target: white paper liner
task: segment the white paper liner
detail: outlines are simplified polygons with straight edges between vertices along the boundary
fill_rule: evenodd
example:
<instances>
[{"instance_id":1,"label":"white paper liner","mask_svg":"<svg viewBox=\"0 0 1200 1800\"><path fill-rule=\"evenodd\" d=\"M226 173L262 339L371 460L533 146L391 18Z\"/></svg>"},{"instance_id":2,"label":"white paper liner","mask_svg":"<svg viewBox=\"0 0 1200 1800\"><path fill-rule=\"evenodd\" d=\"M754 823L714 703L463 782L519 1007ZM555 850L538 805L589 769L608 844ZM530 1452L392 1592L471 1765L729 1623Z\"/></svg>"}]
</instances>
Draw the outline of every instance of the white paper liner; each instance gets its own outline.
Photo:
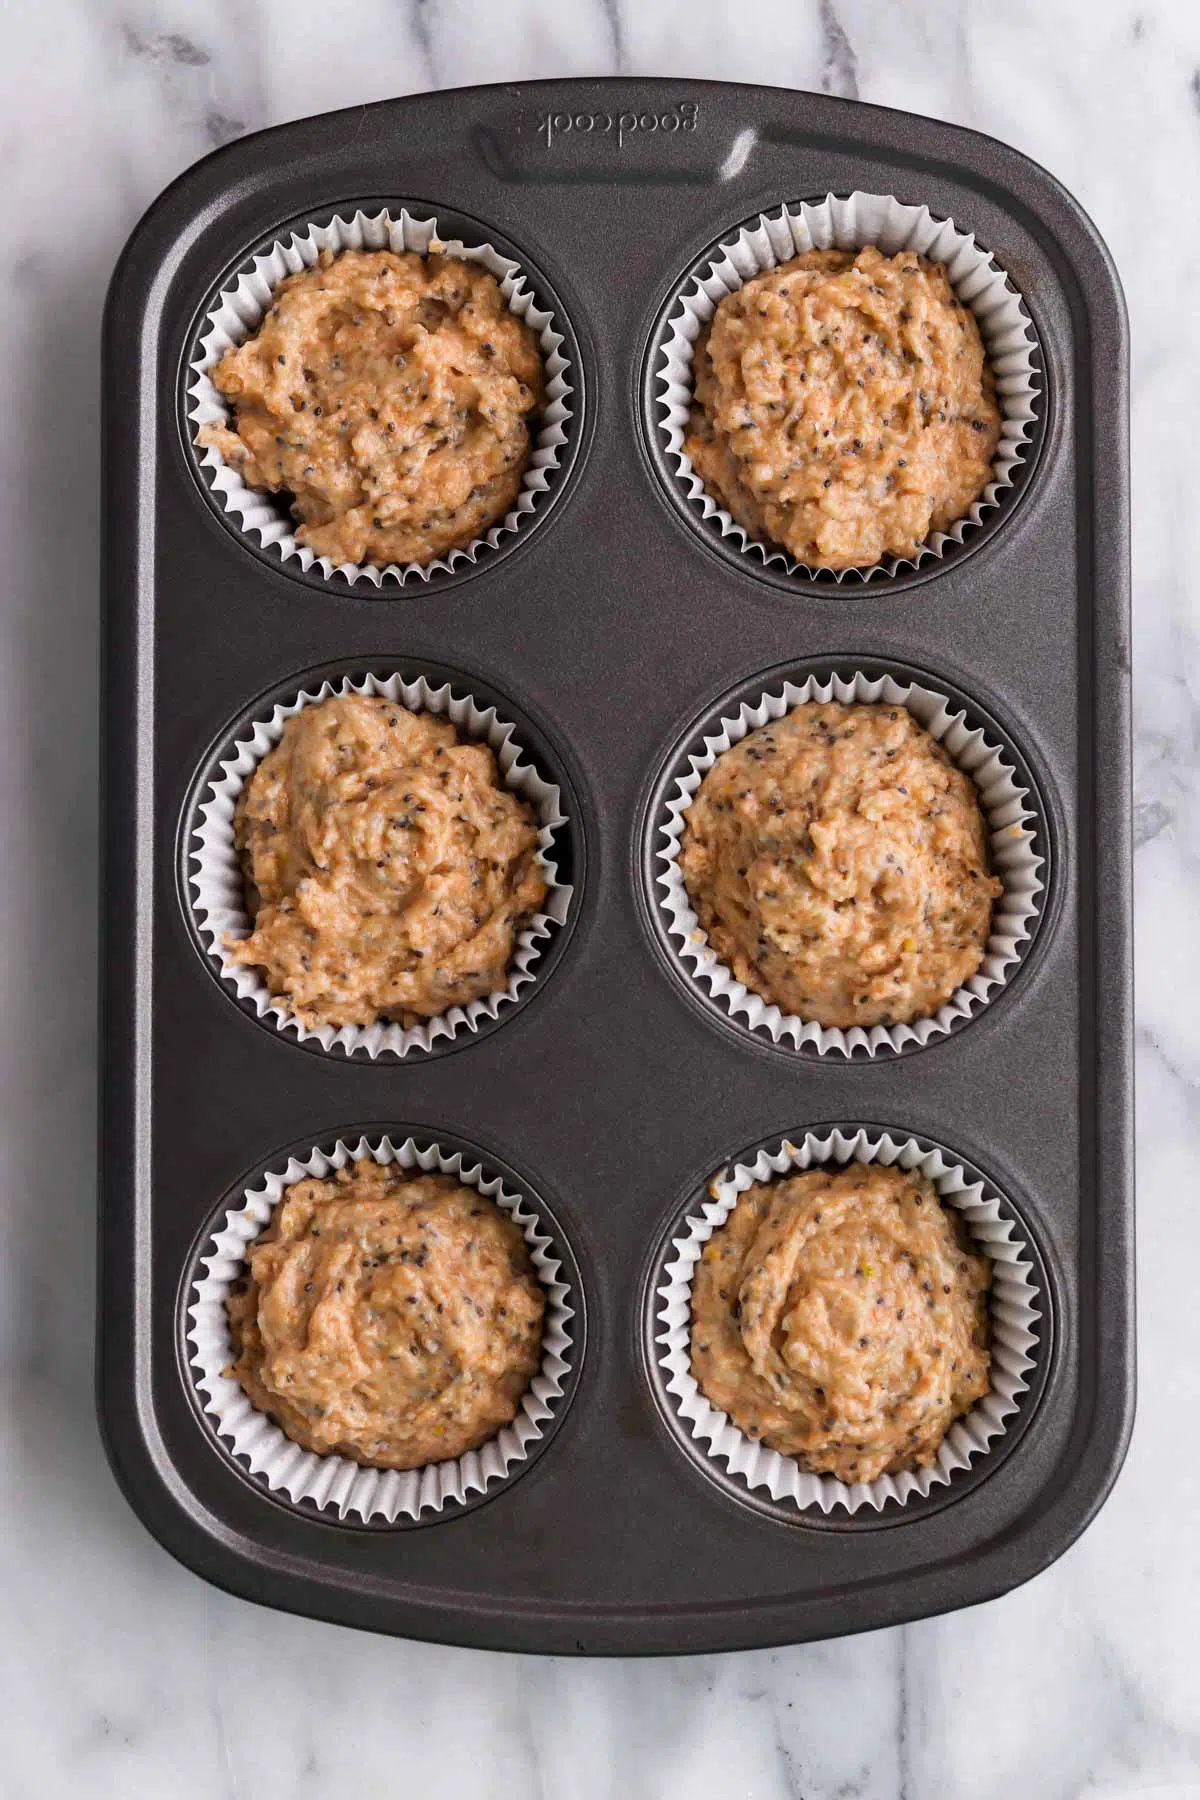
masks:
<instances>
[{"instance_id":1,"label":"white paper liner","mask_svg":"<svg viewBox=\"0 0 1200 1800\"><path fill-rule=\"evenodd\" d=\"M274 1492L365 1521L418 1517L484 1491L527 1459L562 1396L572 1353L570 1327L575 1310L552 1239L527 1200L457 1152L447 1152L434 1143L419 1147L411 1138L397 1145L388 1136L372 1142L364 1137L352 1146L340 1140L329 1155L316 1148L303 1161L292 1157L283 1170L270 1172L246 1192L215 1233L188 1305L190 1360L204 1405L225 1448ZM224 1373L235 1357L226 1307L232 1283L246 1271L248 1245L261 1234L286 1188L309 1176L322 1177L368 1155L378 1162L416 1171L448 1173L490 1199L522 1228L535 1271L546 1292L541 1363L512 1423L478 1449L456 1459L405 1471L366 1467L340 1455L303 1449L251 1404L240 1384Z\"/></svg>"},{"instance_id":2,"label":"white paper liner","mask_svg":"<svg viewBox=\"0 0 1200 1800\"><path fill-rule=\"evenodd\" d=\"M505 534L518 531L552 484L572 416L570 366L552 312L537 305L519 264L487 244L470 245L442 238L435 218L415 218L404 209L394 218L386 208L371 217L358 210L349 218L336 215L326 224L312 224L253 258L252 268L239 274L206 315L198 355L188 370L187 411L193 436L206 424L232 424L232 410L207 373L229 349L244 342L260 325L283 278L316 265L322 251L390 249L395 252L443 253L479 263L497 278L508 308L537 334L545 369L545 401L530 461L513 509L481 537L426 564L336 564L296 541L294 520L280 496L251 488L215 448L192 445L224 512L263 547L272 546L284 562L294 561L306 572L315 567L328 576L336 572L351 582L428 581L433 573L475 563L483 547L494 548Z\"/></svg>"},{"instance_id":3,"label":"white paper liner","mask_svg":"<svg viewBox=\"0 0 1200 1800\"><path fill-rule=\"evenodd\" d=\"M560 881L552 856L554 830L565 823L559 788L539 775L516 740L515 727L465 693L456 693L449 684L433 687L423 676L409 682L397 673L385 678L368 674L322 682L243 728L199 800L188 842L188 880L194 917L205 948L239 998L250 1002L259 1018L271 1018L280 1031L293 1033L300 1041L317 1040L325 1050L364 1051L372 1058L429 1050L439 1041L493 1019L536 977L536 964L551 927L565 923L574 893ZM411 709L448 717L466 738L486 741L494 751L504 787L531 803L539 822L537 860L549 889L542 908L518 934L506 986L413 1027L381 1020L368 1027L305 1026L290 1009L287 1000L270 992L263 968L234 963L225 942L247 937L251 932L242 865L234 843L235 808L242 789L261 759L280 741L286 722L307 706L346 693L383 697Z\"/></svg>"},{"instance_id":4,"label":"white paper liner","mask_svg":"<svg viewBox=\"0 0 1200 1800\"><path fill-rule=\"evenodd\" d=\"M658 899L670 937L697 982L734 1019L780 1043L848 1056L858 1050L874 1055L925 1044L978 1012L1007 980L1035 926L1044 887L1045 852L1034 827L1035 815L1029 790L1021 785L1004 749L980 727L970 728L964 711L945 695L923 685L859 673L809 678L799 685L789 681L720 720L668 793L664 816L655 833ZM994 903L991 928L980 970L931 1017L893 1026L830 1028L785 1012L741 983L715 953L690 902L678 858L687 813L703 778L719 756L754 730L809 701L900 705L907 709L976 784L986 821L993 873L1003 882L1003 892Z\"/></svg>"},{"instance_id":5,"label":"white paper liner","mask_svg":"<svg viewBox=\"0 0 1200 1800\"><path fill-rule=\"evenodd\" d=\"M671 465L703 521L715 521L722 536L793 574L835 576L838 582L898 572L944 554L1001 501L1029 447L1042 385L1036 363L1037 339L1019 294L990 254L948 220L937 220L926 206L907 205L890 196L859 192L789 207L741 228L685 283L662 328L653 354L654 388L658 428ZM751 536L705 488L684 448L692 397L692 359L695 342L722 299L758 275L810 249L859 249L874 245L890 256L908 248L944 265L957 297L974 312L995 379L1002 424L990 482L968 513L945 533L934 533L910 558L889 557L868 568L826 570L796 562L780 547Z\"/></svg>"},{"instance_id":6,"label":"white paper liner","mask_svg":"<svg viewBox=\"0 0 1200 1800\"><path fill-rule=\"evenodd\" d=\"M752 1164L738 1164L709 1183L712 1201L686 1220L654 1295L658 1358L696 1454L721 1460L752 1489L764 1489L776 1500L828 1512L840 1506L852 1514L865 1507L880 1511L890 1500L903 1504L916 1493L924 1497L985 1453L1006 1430L1028 1386L1043 1305L1028 1247L1013 1215L983 1183L974 1179L947 1153L909 1138L835 1131L807 1134L798 1145L785 1139L775 1152L761 1151ZM809 1474L793 1459L749 1438L705 1398L690 1371L691 1283L705 1243L732 1212L740 1195L753 1184L823 1164L845 1165L852 1161L915 1169L930 1179L942 1199L961 1213L977 1246L992 1259L991 1320L991 1391L964 1417L953 1424L930 1467L849 1485L830 1475Z\"/></svg>"}]
</instances>

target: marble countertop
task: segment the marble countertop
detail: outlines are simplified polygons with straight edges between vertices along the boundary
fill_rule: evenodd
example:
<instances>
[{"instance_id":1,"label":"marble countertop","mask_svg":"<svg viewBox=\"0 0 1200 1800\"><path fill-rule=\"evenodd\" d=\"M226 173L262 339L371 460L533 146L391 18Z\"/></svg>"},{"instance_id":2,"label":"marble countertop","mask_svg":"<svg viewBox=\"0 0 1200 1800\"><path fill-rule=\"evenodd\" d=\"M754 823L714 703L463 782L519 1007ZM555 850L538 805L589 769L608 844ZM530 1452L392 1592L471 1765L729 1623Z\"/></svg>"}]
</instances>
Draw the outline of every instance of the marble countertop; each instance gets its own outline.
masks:
<instances>
[{"instance_id":1,"label":"marble countertop","mask_svg":"<svg viewBox=\"0 0 1200 1800\"><path fill-rule=\"evenodd\" d=\"M6 10L0 41L0 174L5 198L0 295L9 360L0 434L5 579L0 621L0 985L0 1195L6 1244L0 1312L0 1589L2 1593L0 1795L130 1800L418 1795L688 1800L1064 1800L1200 1796L1200 1535L1193 1526L1200 1451L1190 1437L1193 1218L1200 1093L1200 984L1191 975L1200 909L1200 511L1189 488L1200 372L1195 292L1200 291L1200 10L1189 0L753 0L507 0L362 0L351 12L308 0L46 0ZM163 184L216 144L281 119L432 86L611 71L744 78L848 95L939 116L1004 138L1047 165L1082 199L1115 251L1133 321L1141 1397L1132 1451L1114 1495L1092 1529L1054 1568L1004 1600L944 1619L809 1648L680 1661L581 1663L489 1655L383 1640L267 1612L210 1589L156 1547L118 1495L97 1440L91 1389L95 968L98 322L108 272L134 220Z\"/></svg>"}]
</instances>

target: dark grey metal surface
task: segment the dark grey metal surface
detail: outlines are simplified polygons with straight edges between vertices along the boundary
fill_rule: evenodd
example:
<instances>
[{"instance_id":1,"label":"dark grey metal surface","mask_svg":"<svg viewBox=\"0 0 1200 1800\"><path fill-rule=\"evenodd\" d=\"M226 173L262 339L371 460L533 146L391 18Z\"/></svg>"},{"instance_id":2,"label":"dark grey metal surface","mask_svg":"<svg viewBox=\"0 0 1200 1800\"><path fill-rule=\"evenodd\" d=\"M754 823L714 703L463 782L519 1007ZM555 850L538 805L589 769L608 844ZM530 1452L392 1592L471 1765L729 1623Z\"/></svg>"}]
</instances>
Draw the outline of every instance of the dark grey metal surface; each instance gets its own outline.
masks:
<instances>
[{"instance_id":1,"label":"dark grey metal surface","mask_svg":"<svg viewBox=\"0 0 1200 1800\"><path fill-rule=\"evenodd\" d=\"M129 1499L161 1542L206 1578L265 1603L407 1636L541 1651L638 1652L736 1648L859 1630L979 1600L1016 1585L1061 1553L1102 1502L1121 1463L1133 1408L1128 741L1127 347L1121 294L1105 249L1076 205L1044 171L991 140L915 118L808 95L698 82L564 81L418 97L290 125L221 150L168 190L135 232L110 289L105 346L105 911L99 1401L109 1453ZM789 1056L730 1031L669 970L642 890L645 813L664 766L698 716L739 682L807 657L914 665L972 697L1010 730L1035 771L1055 851L1055 889L1034 950L1003 998L949 1040L871 1064ZM778 1520L719 1490L676 1444L644 1369L644 1284L668 1223L711 1173L749 1142L859 1119L936 1139L976 1164L1015 1202L1040 1247L1054 1301L1053 1348L1019 1442L949 1503L866 1530ZM223 1195L278 1152L362 1127L464 1136L532 1182L574 1250L588 1310L587 1346L572 1402L545 1454L486 1504L413 1530L356 1530L269 1501L233 1467L197 1414L182 1351L181 1287L197 1242ZM246 1017L204 963L178 892L178 845L189 795L211 745L256 696L319 665L342 661L448 665L504 696L549 744L573 784L586 859L573 936L526 1005L451 1054L367 1063L311 1053ZM968 553L886 585L781 584L716 552L666 494L648 449L642 396L646 347L661 305L704 246L759 208L859 187L927 203L987 243L1025 296L1044 350L1050 405L1038 465L1018 506ZM548 515L510 549L457 578L378 591L296 578L240 543L203 494L180 426L179 386L198 311L214 282L282 221L367 197L474 218L543 274L575 330L585 397L574 470Z\"/></svg>"}]
</instances>

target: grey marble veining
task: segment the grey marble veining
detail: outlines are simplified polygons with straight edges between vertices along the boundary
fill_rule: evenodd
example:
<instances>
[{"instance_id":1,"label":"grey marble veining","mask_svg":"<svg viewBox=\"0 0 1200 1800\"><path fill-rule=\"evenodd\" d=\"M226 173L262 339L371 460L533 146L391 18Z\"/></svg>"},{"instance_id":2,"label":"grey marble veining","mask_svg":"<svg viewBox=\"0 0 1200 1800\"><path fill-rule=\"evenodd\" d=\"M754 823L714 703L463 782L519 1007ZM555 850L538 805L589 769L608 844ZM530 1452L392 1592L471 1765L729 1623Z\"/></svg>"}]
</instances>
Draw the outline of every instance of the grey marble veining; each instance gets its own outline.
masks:
<instances>
[{"instance_id":1,"label":"grey marble veining","mask_svg":"<svg viewBox=\"0 0 1200 1800\"><path fill-rule=\"evenodd\" d=\"M1008 1800L1183 1800L1200 1795L1200 1549L1193 1329L1200 1090L1200 579L1200 510L1194 494L1199 386L1200 8L1188 0L761 0L361 0L351 9L287 0L10 0L0 24L0 316L7 363L0 412L4 569L0 624L0 1190L5 1240L0 1311L0 1592L0 1796L126 1800L456 1795L584 1800ZM98 319L107 273L136 216L170 178L216 144L281 119L430 86L615 70L774 81L926 112L999 135L1045 163L1079 195L1106 234L1124 278L1133 323L1141 1351L1141 1411L1129 1462L1110 1504L1080 1544L1041 1578L986 1608L874 1636L790 1651L650 1664L542 1662L382 1641L261 1611L206 1588L154 1546L115 1491L97 1440L91 1405Z\"/></svg>"}]
</instances>

